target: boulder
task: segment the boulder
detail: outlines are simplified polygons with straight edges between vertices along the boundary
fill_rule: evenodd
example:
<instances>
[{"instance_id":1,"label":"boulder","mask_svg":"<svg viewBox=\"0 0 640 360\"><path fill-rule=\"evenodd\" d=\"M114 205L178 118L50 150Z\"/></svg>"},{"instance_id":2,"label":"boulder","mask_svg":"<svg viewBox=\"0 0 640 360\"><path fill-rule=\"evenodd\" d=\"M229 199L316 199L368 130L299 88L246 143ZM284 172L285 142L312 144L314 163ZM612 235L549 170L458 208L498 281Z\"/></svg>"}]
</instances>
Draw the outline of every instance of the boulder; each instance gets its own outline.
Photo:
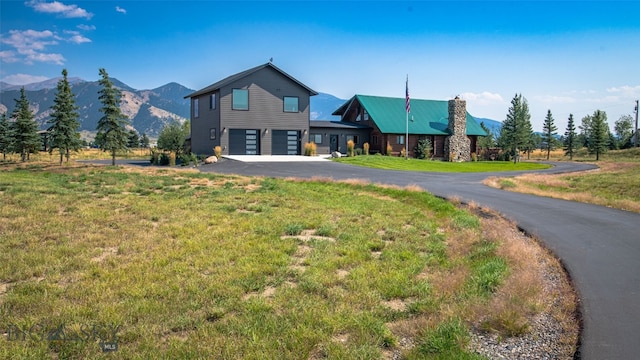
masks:
<instances>
[{"instance_id":1,"label":"boulder","mask_svg":"<svg viewBox=\"0 0 640 360\"><path fill-rule=\"evenodd\" d=\"M210 164L217 163L218 159L216 156L208 156L204 161L205 164Z\"/></svg>"},{"instance_id":2,"label":"boulder","mask_svg":"<svg viewBox=\"0 0 640 360\"><path fill-rule=\"evenodd\" d=\"M338 158L342 157L342 154L340 153L341 152L335 151L331 153L331 157L334 158Z\"/></svg>"}]
</instances>

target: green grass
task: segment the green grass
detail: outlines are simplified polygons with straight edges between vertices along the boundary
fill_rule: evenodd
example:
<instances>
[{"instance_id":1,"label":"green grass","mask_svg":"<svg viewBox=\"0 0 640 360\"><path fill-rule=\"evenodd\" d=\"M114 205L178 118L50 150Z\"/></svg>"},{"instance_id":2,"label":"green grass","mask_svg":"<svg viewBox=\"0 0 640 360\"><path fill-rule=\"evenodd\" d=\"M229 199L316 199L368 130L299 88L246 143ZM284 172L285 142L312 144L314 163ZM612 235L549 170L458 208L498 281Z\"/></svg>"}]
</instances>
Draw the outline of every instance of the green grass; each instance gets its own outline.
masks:
<instances>
[{"instance_id":1,"label":"green grass","mask_svg":"<svg viewBox=\"0 0 640 360\"><path fill-rule=\"evenodd\" d=\"M551 167L549 165L531 162L520 162L516 164L512 162L494 161L466 162L449 162L414 159L406 159L398 157L376 156L357 156L334 159L335 161L347 164L373 168L389 170L399 170L429 172L450 172L455 173L478 172L494 172L513 171L534 170L545 169Z\"/></svg>"},{"instance_id":2,"label":"green grass","mask_svg":"<svg viewBox=\"0 0 640 360\"><path fill-rule=\"evenodd\" d=\"M65 325L66 333L91 334L86 326L97 326L107 337L106 326L120 326L116 334L118 358L141 358L307 359L313 356L332 358L381 358L384 351L396 348L399 340L388 325L396 321L421 318L442 319L424 330L409 358L478 358L464 350L468 332L465 320L449 318L451 309L463 310L475 302L485 302L508 272L504 260L495 254L496 245L483 239L477 218L430 194L365 185L244 178L185 172L125 169L118 167L102 167L16 169L0 167L0 334L12 327L37 329L35 337L20 342L0 336L0 358L113 358L113 354L101 352L97 336L69 341L44 341L43 331ZM456 265L471 268L466 284L453 297L439 294L421 273L446 272ZM453 256L447 251L449 235L461 230L468 232L473 249L465 255ZM407 301L407 308L398 310L383 305L390 300ZM295 237L305 231L315 231L316 238Z\"/></svg>"}]
</instances>

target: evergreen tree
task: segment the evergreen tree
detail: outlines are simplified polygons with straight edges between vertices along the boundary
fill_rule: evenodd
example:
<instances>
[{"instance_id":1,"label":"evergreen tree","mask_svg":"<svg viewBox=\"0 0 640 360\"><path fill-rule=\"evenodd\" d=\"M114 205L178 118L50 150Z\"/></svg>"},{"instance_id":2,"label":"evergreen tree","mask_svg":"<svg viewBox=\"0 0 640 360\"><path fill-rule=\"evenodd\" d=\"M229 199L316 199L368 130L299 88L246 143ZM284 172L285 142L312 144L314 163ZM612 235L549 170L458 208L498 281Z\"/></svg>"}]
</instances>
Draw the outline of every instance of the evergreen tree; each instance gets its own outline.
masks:
<instances>
[{"instance_id":1,"label":"evergreen tree","mask_svg":"<svg viewBox=\"0 0 640 360\"><path fill-rule=\"evenodd\" d=\"M516 94L511 102L511 106L508 110L508 113L500 132L499 144L504 151L508 151L514 156L514 163L517 162L519 152L523 149L531 147L532 136L532 131L528 106L526 99L520 94Z\"/></svg>"},{"instance_id":2,"label":"evergreen tree","mask_svg":"<svg viewBox=\"0 0 640 360\"><path fill-rule=\"evenodd\" d=\"M587 139L589 154L596 154L596 161L599 160L599 156L606 151L609 145L610 136L607 121L606 113L600 110L596 110L593 115L589 117L588 121L583 121L584 124L588 124L588 128L586 130Z\"/></svg>"},{"instance_id":3,"label":"evergreen tree","mask_svg":"<svg viewBox=\"0 0 640 360\"><path fill-rule=\"evenodd\" d=\"M141 138L140 139L140 147L145 148L149 148L150 142L150 141L146 133L143 133Z\"/></svg>"},{"instance_id":4,"label":"evergreen tree","mask_svg":"<svg viewBox=\"0 0 640 360\"><path fill-rule=\"evenodd\" d=\"M491 148L495 146L495 142L494 135L482 121L480 124L482 128L487 134L487 136L484 136L478 137L478 145L480 149L487 149Z\"/></svg>"},{"instance_id":5,"label":"evergreen tree","mask_svg":"<svg viewBox=\"0 0 640 360\"><path fill-rule=\"evenodd\" d=\"M112 165L115 165L116 152L119 150L127 150L128 137L128 133L125 127L129 122L127 117L123 115L119 106L121 96L121 92L112 83L105 69L101 68L98 72L102 78L98 81L102 88L99 92L99 99L102 104L100 111L104 114L99 120L97 126L98 134L97 132L96 141L100 138L99 147L104 151L110 151L112 156Z\"/></svg>"},{"instance_id":6,"label":"evergreen tree","mask_svg":"<svg viewBox=\"0 0 640 360\"><path fill-rule=\"evenodd\" d=\"M554 149L555 137L557 129L554 123L554 119L550 110L548 110L547 114L544 121L543 128L542 140L545 147L547 151L547 161L550 157L550 151Z\"/></svg>"},{"instance_id":7,"label":"evergreen tree","mask_svg":"<svg viewBox=\"0 0 640 360\"><path fill-rule=\"evenodd\" d=\"M8 152L12 152L12 146L13 136L11 132L11 125L8 120L5 112L0 115L0 151L3 155L3 160L6 160L6 155Z\"/></svg>"},{"instance_id":8,"label":"evergreen tree","mask_svg":"<svg viewBox=\"0 0 640 360\"><path fill-rule=\"evenodd\" d=\"M57 84L57 91L52 108L51 118L48 122L52 126L48 129L51 140L51 146L49 150L51 153L56 147L59 151L60 159L60 165L62 164L64 155L68 163L70 156L70 151L76 151L80 149L82 144L78 130L80 124L78 120L79 116L75 102L74 96L67 78L67 70L63 69L62 73L63 77Z\"/></svg>"},{"instance_id":9,"label":"evergreen tree","mask_svg":"<svg viewBox=\"0 0 640 360\"><path fill-rule=\"evenodd\" d=\"M14 99L16 102L16 106L12 115L15 120L11 129L13 140L13 150L21 155L21 161L25 162L28 158L30 153L38 150L42 143L41 137L38 133L38 126L35 120L35 118L30 108L29 102L26 96L24 86L20 92L20 99Z\"/></svg>"},{"instance_id":10,"label":"evergreen tree","mask_svg":"<svg viewBox=\"0 0 640 360\"><path fill-rule=\"evenodd\" d=\"M576 129L572 113L569 116L567 127L564 136L564 146L565 156L568 155L572 161L574 152L577 146L577 136Z\"/></svg>"},{"instance_id":11,"label":"evergreen tree","mask_svg":"<svg viewBox=\"0 0 640 360\"><path fill-rule=\"evenodd\" d=\"M128 134L128 147L131 148L135 148L139 147L140 140L137 132L133 129L131 129Z\"/></svg>"}]
</instances>

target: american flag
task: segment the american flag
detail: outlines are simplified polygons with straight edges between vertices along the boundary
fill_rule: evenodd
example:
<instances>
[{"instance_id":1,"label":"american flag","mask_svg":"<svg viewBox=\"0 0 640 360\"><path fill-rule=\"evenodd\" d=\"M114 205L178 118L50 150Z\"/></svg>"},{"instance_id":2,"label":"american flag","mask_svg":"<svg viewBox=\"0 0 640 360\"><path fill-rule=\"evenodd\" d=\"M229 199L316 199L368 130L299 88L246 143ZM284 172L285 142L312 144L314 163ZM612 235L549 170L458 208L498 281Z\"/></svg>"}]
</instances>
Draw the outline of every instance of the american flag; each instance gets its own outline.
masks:
<instances>
[{"instance_id":1,"label":"american flag","mask_svg":"<svg viewBox=\"0 0 640 360\"><path fill-rule=\"evenodd\" d=\"M410 113L410 99L408 85L408 77L407 75L406 86L406 103L405 105L407 114L408 113Z\"/></svg>"}]
</instances>

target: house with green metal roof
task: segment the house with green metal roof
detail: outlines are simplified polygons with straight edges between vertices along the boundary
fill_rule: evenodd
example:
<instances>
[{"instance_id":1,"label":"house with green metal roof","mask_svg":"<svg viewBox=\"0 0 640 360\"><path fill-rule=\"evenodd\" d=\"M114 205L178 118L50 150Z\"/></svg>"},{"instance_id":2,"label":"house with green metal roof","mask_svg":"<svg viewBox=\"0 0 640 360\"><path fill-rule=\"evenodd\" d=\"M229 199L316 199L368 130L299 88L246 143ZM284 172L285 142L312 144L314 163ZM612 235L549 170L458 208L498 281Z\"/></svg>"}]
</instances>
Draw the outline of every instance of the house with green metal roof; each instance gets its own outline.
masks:
<instances>
[{"instance_id":1,"label":"house with green metal roof","mask_svg":"<svg viewBox=\"0 0 640 360\"><path fill-rule=\"evenodd\" d=\"M364 142L368 142L372 153L379 152L385 154L387 150L387 143L391 148L392 154L399 154L406 146L409 152L409 156L413 156L413 150L419 140L425 138L430 140L433 147L432 152L434 158L444 158L448 159L452 156L456 159L465 160L469 159L472 153L477 151L477 137L487 135L475 119L466 110L466 101L457 98L449 101L410 99L410 111L407 122L405 98L397 98L363 95L355 95L336 110L333 114L341 116L341 122L358 124L370 128L369 139L363 138L355 146L361 148ZM453 143L465 142L468 138L468 144L459 149ZM405 139L407 131L408 124L408 139Z\"/></svg>"}]
</instances>

